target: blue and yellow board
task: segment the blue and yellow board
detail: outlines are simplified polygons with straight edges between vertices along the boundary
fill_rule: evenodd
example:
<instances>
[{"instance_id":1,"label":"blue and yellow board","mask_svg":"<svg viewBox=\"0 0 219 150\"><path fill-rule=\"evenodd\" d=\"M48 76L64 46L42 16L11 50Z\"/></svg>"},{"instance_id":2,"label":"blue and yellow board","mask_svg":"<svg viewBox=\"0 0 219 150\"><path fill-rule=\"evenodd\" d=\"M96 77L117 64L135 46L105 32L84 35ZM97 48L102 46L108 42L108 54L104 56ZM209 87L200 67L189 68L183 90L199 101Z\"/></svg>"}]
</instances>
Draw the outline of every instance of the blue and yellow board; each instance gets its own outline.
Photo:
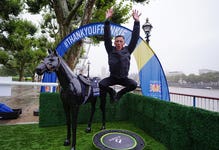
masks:
<instances>
[{"instance_id":1,"label":"blue and yellow board","mask_svg":"<svg viewBox=\"0 0 219 150\"><path fill-rule=\"evenodd\" d=\"M169 96L169 91L167 82L163 69L159 60L154 52L144 40L140 37L139 38L138 43L134 52L133 53L134 56L138 67L140 83L140 86L142 90L142 94L146 96L149 96L161 99L162 100L169 101L170 97ZM72 46L78 41L86 37L89 37L99 35L103 35L104 31L103 29L104 25L103 23L92 23L81 27L75 30L63 39L58 45L56 49L61 56L63 56L71 46ZM117 35L122 35L126 38L125 39L126 44L128 44L131 38L132 31L122 26L115 24L111 23L111 34L113 37ZM44 74L43 82L54 82L54 78L55 74ZM45 87L41 87L41 92L45 92Z\"/></svg>"}]
</instances>

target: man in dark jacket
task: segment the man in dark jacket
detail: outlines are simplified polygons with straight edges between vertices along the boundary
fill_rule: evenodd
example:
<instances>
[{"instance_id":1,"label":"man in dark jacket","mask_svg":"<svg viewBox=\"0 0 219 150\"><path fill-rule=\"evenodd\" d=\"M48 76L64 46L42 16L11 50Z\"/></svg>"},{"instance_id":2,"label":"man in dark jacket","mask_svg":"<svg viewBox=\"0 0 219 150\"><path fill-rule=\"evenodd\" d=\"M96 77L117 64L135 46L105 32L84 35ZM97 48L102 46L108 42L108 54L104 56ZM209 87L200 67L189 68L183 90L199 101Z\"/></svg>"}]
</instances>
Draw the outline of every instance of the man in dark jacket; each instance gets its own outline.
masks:
<instances>
[{"instance_id":1,"label":"man in dark jacket","mask_svg":"<svg viewBox=\"0 0 219 150\"><path fill-rule=\"evenodd\" d=\"M132 17L133 15L134 22L134 26L133 28L131 40L128 46L125 46L125 41L124 36L120 35L116 36L115 38L114 45L116 46L112 46L111 35L109 18L112 17L113 13L112 7L111 9L107 10L106 15L106 20L104 24L104 42L106 50L108 54L108 62L109 66L110 76L101 80L99 84L100 90L100 96L101 100L106 98L107 91L110 95L110 101L112 102L117 101L126 93L135 89L136 89L137 85L136 81L132 80L133 79L128 78L128 74L130 66L130 62L131 54L134 50L136 46L137 42L139 38L140 28L139 17L140 15L137 10L133 10ZM114 85L122 85L124 88L119 91L118 93L113 89L109 86L113 86Z\"/></svg>"}]
</instances>

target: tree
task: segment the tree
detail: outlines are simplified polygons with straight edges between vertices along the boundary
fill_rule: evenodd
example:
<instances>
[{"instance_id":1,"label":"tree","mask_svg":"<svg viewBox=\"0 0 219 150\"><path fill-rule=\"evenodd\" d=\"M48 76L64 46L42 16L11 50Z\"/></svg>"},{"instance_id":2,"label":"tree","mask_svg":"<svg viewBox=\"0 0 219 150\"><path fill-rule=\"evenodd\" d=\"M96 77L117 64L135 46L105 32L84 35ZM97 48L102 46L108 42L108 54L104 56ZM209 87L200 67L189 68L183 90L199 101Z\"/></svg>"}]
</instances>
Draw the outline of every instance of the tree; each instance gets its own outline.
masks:
<instances>
[{"instance_id":1,"label":"tree","mask_svg":"<svg viewBox=\"0 0 219 150\"><path fill-rule=\"evenodd\" d=\"M45 47L47 47L48 49L48 44L42 44L42 43L47 40L43 40L39 42L40 38L37 39L35 36L37 32L37 28L29 21L25 20L21 20L21 19L17 17L18 15L21 11L23 7L21 1L4 1L4 0L0 2L2 7L0 11L0 63L5 66L8 70L12 70L18 74L19 76L19 80L21 81L26 71L30 65L31 64L35 62L39 62L39 59L38 61L34 59L35 57L36 51L42 51L44 48L44 55L45 53Z\"/></svg>"},{"instance_id":2,"label":"tree","mask_svg":"<svg viewBox=\"0 0 219 150\"><path fill-rule=\"evenodd\" d=\"M7 26L8 30L5 30L5 33L7 33L7 38L5 38L5 43L9 43L7 44L2 44L3 51L0 59L2 64L11 69L13 69L18 73L20 82L23 79L26 68L28 70L32 63L35 63L40 61L34 58L38 58L39 57L34 55L37 53L35 52L44 50L44 55L45 57L46 48L44 48L48 45L45 46L44 47L42 43L46 40L45 39L39 42L42 44L37 44L37 42L41 39L37 39L31 36L35 34L37 30L35 26L33 26L30 22L26 21L18 20L12 20L14 21L9 21L7 25L6 23L5 26Z\"/></svg>"},{"instance_id":3,"label":"tree","mask_svg":"<svg viewBox=\"0 0 219 150\"><path fill-rule=\"evenodd\" d=\"M205 83L215 82L219 82L219 72L208 72L210 73L205 73L200 75L200 80L204 82Z\"/></svg>"},{"instance_id":4,"label":"tree","mask_svg":"<svg viewBox=\"0 0 219 150\"><path fill-rule=\"evenodd\" d=\"M23 3L21 1L17 0L18 1L13 0L9 1L10 0L1 0L0 3L1 8L0 11L0 18L1 22L3 18L5 20L9 20L9 19L11 15L16 16L20 15L19 14L22 10Z\"/></svg>"},{"instance_id":5,"label":"tree","mask_svg":"<svg viewBox=\"0 0 219 150\"><path fill-rule=\"evenodd\" d=\"M41 37L37 39L35 39L33 43L34 43L34 50L31 50L31 52L32 56L33 56L31 61L29 62L31 63L27 63L28 67L26 67L25 72L25 74L31 77L33 82L35 78L36 73L35 75L35 71L37 65L38 65L43 58L45 58L47 50L47 48L51 48L53 47L53 43L47 42L47 40L44 36L42 37Z\"/></svg>"},{"instance_id":6,"label":"tree","mask_svg":"<svg viewBox=\"0 0 219 150\"><path fill-rule=\"evenodd\" d=\"M5 65L9 60L9 54L8 56L7 52L1 50L0 53L0 64L1 64Z\"/></svg>"},{"instance_id":7,"label":"tree","mask_svg":"<svg viewBox=\"0 0 219 150\"><path fill-rule=\"evenodd\" d=\"M114 0L110 1L106 0L49 0L51 1L45 0L26 0L28 7L29 12L36 13L44 12L42 10L49 10L51 14L51 18L47 13L47 19L50 18L49 20L55 19L58 25L58 37L55 38L57 43L66 36L73 30L88 23L92 22L103 21L105 18L105 10L111 7L114 6L115 14L113 18L112 17L113 22L120 24L126 22L129 17L129 12L132 7L132 1L126 2L128 1L122 0L118 1ZM80 57L82 52L81 47L83 45L83 41L79 41L81 42L76 43L74 47L70 48L67 53L65 57L69 66L73 69L78 61L79 57ZM149 2L149 0L135 0L135 2L139 2L141 3L145 2ZM46 20L47 28L49 24ZM123 5L124 2L127 5ZM50 26L51 28L51 23Z\"/></svg>"}]
</instances>

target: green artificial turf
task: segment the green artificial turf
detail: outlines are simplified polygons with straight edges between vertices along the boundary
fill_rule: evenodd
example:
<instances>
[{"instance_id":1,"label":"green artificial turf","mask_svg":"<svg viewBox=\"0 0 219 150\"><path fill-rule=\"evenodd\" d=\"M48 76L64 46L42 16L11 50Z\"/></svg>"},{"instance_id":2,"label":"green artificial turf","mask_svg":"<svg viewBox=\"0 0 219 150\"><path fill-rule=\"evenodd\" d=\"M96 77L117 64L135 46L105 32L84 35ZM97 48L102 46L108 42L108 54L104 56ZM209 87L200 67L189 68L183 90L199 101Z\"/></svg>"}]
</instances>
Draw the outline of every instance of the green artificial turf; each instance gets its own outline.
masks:
<instances>
[{"instance_id":1,"label":"green artificial turf","mask_svg":"<svg viewBox=\"0 0 219 150\"><path fill-rule=\"evenodd\" d=\"M66 136L66 126L46 127L39 127L38 124L28 124L26 125L4 125L0 126L0 150L70 150L70 146L63 146L63 143ZM142 137L145 141L145 145L146 145L144 150L166 150L165 146L156 141L140 129L135 127L134 125L127 122L107 122L107 129L122 129L131 131L136 133ZM77 141L76 146L77 150L95 150L97 149L93 146L92 139L95 134L100 131L101 123L94 123L92 126L92 133L85 133L86 124L79 124L77 130Z\"/></svg>"}]
</instances>

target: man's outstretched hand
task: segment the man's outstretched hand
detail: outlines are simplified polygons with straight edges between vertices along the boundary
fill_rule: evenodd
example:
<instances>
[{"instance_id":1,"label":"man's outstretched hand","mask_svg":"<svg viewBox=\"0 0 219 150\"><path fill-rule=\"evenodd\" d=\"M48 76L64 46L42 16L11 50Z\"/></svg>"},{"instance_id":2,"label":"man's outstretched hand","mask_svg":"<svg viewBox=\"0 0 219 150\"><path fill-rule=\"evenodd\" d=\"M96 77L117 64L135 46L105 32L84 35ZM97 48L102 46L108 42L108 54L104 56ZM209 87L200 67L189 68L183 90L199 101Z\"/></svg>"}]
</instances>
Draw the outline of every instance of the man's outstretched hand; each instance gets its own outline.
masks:
<instances>
[{"instance_id":1,"label":"man's outstretched hand","mask_svg":"<svg viewBox=\"0 0 219 150\"><path fill-rule=\"evenodd\" d=\"M140 18L141 12L140 14L137 10L133 10L133 11L132 15L134 20L137 21L139 21L139 16ZM113 8L111 8L107 10L106 13L106 19L108 19L112 17L113 13Z\"/></svg>"},{"instance_id":2,"label":"man's outstretched hand","mask_svg":"<svg viewBox=\"0 0 219 150\"><path fill-rule=\"evenodd\" d=\"M137 10L133 10L133 11L132 15L134 20L137 21L139 21L139 16L140 18L141 12L140 14Z\"/></svg>"},{"instance_id":3,"label":"man's outstretched hand","mask_svg":"<svg viewBox=\"0 0 219 150\"><path fill-rule=\"evenodd\" d=\"M113 13L113 8L111 8L107 10L106 13L106 19L108 19L112 17Z\"/></svg>"}]
</instances>

